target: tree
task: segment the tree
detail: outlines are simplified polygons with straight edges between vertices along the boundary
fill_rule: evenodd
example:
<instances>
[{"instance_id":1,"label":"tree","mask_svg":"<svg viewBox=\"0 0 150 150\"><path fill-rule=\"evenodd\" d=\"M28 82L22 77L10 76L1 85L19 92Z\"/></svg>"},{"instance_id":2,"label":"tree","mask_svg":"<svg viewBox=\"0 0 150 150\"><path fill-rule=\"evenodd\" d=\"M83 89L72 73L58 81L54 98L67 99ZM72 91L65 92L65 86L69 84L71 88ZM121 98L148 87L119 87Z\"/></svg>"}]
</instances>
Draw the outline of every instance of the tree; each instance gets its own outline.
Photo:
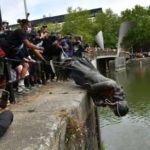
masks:
<instances>
[{"instance_id":1,"label":"tree","mask_svg":"<svg viewBox=\"0 0 150 150\"><path fill-rule=\"evenodd\" d=\"M132 46L137 50L143 48L149 43L150 46L150 29L149 31L150 25L150 7L145 8L145 7L140 6L136 5L132 10L126 10L121 13L121 20L124 21L130 21L134 22L134 27L131 29L129 31L125 37L122 44L124 47L128 48Z\"/></svg>"},{"instance_id":2,"label":"tree","mask_svg":"<svg viewBox=\"0 0 150 150\"><path fill-rule=\"evenodd\" d=\"M119 29L120 23L120 17L119 19L118 15L114 14L112 10L111 9L107 9L106 12L102 12L102 13L100 12L96 14L96 17L94 25L94 32L95 36L99 31L102 31L103 32L105 47L113 48L116 47L116 44L118 40Z\"/></svg>"},{"instance_id":3,"label":"tree","mask_svg":"<svg viewBox=\"0 0 150 150\"><path fill-rule=\"evenodd\" d=\"M62 26L60 24L56 23L48 23L47 25L47 29L49 32L52 31L57 31L55 32L60 31L62 30Z\"/></svg>"},{"instance_id":4,"label":"tree","mask_svg":"<svg viewBox=\"0 0 150 150\"><path fill-rule=\"evenodd\" d=\"M62 29L62 26L60 24L56 23L41 23L43 24L39 24L39 27L38 25L37 30L39 30L41 26L46 25L47 26L47 30L48 32L57 31L55 32L59 31L59 33Z\"/></svg>"},{"instance_id":5,"label":"tree","mask_svg":"<svg viewBox=\"0 0 150 150\"><path fill-rule=\"evenodd\" d=\"M90 16L89 11L81 9L81 8L74 9L74 11L71 7L69 8L68 9L68 13L65 17L65 21L63 25L63 29L62 30L63 34L71 33L73 35L78 35L82 36L85 42L91 44L93 44L94 40L94 37L92 35L93 25L91 19L90 21Z\"/></svg>"}]
</instances>

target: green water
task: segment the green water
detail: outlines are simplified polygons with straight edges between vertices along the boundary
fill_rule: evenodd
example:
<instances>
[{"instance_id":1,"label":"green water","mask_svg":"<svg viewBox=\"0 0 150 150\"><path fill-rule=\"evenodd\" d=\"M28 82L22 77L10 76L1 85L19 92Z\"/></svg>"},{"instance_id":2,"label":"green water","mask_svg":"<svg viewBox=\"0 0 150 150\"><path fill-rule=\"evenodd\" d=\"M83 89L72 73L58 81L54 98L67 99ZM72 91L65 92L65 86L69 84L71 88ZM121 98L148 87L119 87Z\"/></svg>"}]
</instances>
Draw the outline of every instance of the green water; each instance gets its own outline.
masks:
<instances>
[{"instance_id":1,"label":"green water","mask_svg":"<svg viewBox=\"0 0 150 150\"><path fill-rule=\"evenodd\" d=\"M146 65L148 66L139 67L141 66L127 68L127 70L121 72L115 73L117 72L111 72L110 77L113 78L122 85L125 91L127 100L130 108L130 112L126 116L122 118L118 118L114 116L112 112L107 108L101 108L99 109L100 117L101 137L105 147L105 150L150 150L150 65Z\"/></svg>"}]
</instances>

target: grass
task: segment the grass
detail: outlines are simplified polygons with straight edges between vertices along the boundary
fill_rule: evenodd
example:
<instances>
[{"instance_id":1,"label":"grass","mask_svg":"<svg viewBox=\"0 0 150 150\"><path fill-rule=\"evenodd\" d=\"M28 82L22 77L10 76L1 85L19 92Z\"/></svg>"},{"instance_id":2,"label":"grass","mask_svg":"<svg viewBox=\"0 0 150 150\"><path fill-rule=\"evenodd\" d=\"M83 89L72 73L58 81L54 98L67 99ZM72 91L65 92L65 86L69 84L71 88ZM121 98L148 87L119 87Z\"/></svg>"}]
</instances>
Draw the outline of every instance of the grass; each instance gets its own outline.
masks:
<instances>
[{"instance_id":1,"label":"grass","mask_svg":"<svg viewBox=\"0 0 150 150\"><path fill-rule=\"evenodd\" d=\"M101 150L105 150L105 147L103 141L101 144Z\"/></svg>"}]
</instances>

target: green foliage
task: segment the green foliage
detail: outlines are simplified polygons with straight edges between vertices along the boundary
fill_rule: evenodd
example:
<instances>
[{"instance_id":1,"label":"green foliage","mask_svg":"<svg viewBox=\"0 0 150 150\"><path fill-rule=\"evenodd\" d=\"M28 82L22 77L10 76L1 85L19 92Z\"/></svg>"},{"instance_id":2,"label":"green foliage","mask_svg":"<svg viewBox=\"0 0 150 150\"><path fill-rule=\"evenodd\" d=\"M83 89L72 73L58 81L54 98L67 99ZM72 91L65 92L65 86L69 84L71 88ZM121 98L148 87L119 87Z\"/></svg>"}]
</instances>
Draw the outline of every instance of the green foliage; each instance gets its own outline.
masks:
<instances>
[{"instance_id":1,"label":"green foliage","mask_svg":"<svg viewBox=\"0 0 150 150\"><path fill-rule=\"evenodd\" d=\"M63 34L71 33L73 35L81 35L83 38L85 42L93 44L94 40L92 33L93 26L92 21L88 18L90 18L90 15L88 11L87 10L83 10L80 8L74 9L74 11L71 7L69 8L68 9L68 15L66 15L64 25L63 23L63 28L62 30Z\"/></svg>"},{"instance_id":2,"label":"green foliage","mask_svg":"<svg viewBox=\"0 0 150 150\"><path fill-rule=\"evenodd\" d=\"M145 8L137 5L132 10L128 10L128 9L122 12L121 16L121 20L124 21L133 21L134 23L134 27L128 32L126 37L124 39L122 45L127 48L132 46L140 49L140 48L144 47L145 44L148 43L150 44L150 29L149 31L150 25L150 7Z\"/></svg>"},{"instance_id":3,"label":"green foliage","mask_svg":"<svg viewBox=\"0 0 150 150\"><path fill-rule=\"evenodd\" d=\"M119 17L115 14L109 9L102 13L103 12L98 12L96 15L95 21L93 22L90 18L89 20L90 16L89 12L80 8L78 8L74 10L71 7L67 9L69 14L65 17L65 22L63 25L63 30L62 30L64 34L68 33L72 33L74 35L80 35L83 37L84 41L92 45L95 43L95 36L100 30L103 31L104 39L105 43L105 47L109 47L114 48L116 45L118 38L118 33L119 29L120 21Z\"/></svg>"},{"instance_id":4,"label":"green foliage","mask_svg":"<svg viewBox=\"0 0 150 150\"><path fill-rule=\"evenodd\" d=\"M105 147L103 141L101 144L101 150L105 150Z\"/></svg>"},{"instance_id":5,"label":"green foliage","mask_svg":"<svg viewBox=\"0 0 150 150\"><path fill-rule=\"evenodd\" d=\"M53 31L61 31L62 29L62 25L57 23L41 23L43 24L39 24L39 26L35 29L38 30L39 30L41 26L46 25L47 26L47 30L49 33Z\"/></svg>"},{"instance_id":6,"label":"green foliage","mask_svg":"<svg viewBox=\"0 0 150 150\"><path fill-rule=\"evenodd\" d=\"M48 26L48 30L49 32L54 31L61 31L64 35L70 32L73 36L78 35L82 36L84 41L89 44L89 45L94 46L95 42L95 36L99 31L103 31L104 41L105 47L114 48L116 47L116 43L118 42L119 28L121 23L125 21L130 21L134 22L134 27L130 29L126 36L125 37L122 44L123 47L127 48L131 47L131 46L140 48L144 46L145 44L149 43L150 46L150 29L149 31L150 25L150 6L146 8L141 6L136 5L133 9L126 9L126 10L122 12L120 18L118 15L114 14L112 10L108 9L104 12L98 12L94 20L90 19L91 17L89 11L81 9L81 8L72 9L72 7L68 8L68 13L65 17L64 23L62 26L59 24L49 24L51 23L46 24L44 24Z\"/></svg>"},{"instance_id":7,"label":"green foliage","mask_svg":"<svg viewBox=\"0 0 150 150\"><path fill-rule=\"evenodd\" d=\"M111 9L107 9L106 12L102 12L101 14L101 12L97 13L96 18L94 25L94 31L95 35L100 31L102 31L103 32L105 47L113 48L115 47L118 40L118 36L119 32L118 34L120 23L120 19L116 14L115 15Z\"/></svg>"}]
</instances>

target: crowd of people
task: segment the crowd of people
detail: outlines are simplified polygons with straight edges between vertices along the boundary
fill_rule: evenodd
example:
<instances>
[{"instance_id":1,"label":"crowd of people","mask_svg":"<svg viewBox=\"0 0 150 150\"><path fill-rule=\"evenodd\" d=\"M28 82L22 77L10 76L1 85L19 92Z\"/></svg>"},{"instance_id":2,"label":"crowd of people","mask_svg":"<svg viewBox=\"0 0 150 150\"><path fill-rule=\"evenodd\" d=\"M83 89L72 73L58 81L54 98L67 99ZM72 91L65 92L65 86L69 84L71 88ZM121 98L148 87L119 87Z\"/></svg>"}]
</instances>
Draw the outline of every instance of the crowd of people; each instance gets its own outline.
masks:
<instances>
[{"instance_id":1,"label":"crowd of people","mask_svg":"<svg viewBox=\"0 0 150 150\"><path fill-rule=\"evenodd\" d=\"M73 60L72 57L76 57L75 61L71 64L68 70L71 72L70 75L75 82L77 84L85 88L90 95L94 102L98 106L108 106L112 109L116 116L120 117L125 115L128 111L128 106L124 98L124 93L122 88L113 80L105 77L98 72L87 58L79 59L82 58L82 52L84 52L86 48L80 36L72 37L72 34L66 34L63 38L59 32L51 32L50 34L47 30L47 26L41 26L39 31L36 31L33 25L26 19L19 19L18 22L20 24L20 28L13 31L8 30L2 27L0 31L0 89L5 89L2 93L0 100L0 109L5 109L7 105L7 101L10 97L11 91L16 89L16 93L21 94L28 93L30 89L36 85L44 84L45 80L54 80L57 75L58 75L55 66L63 67L59 64L68 63L62 60ZM0 137L4 134L10 125L13 120L13 115L11 111L5 111L0 114ZM67 71L65 74L69 74Z\"/></svg>"},{"instance_id":2,"label":"crowd of people","mask_svg":"<svg viewBox=\"0 0 150 150\"><path fill-rule=\"evenodd\" d=\"M12 31L5 25L0 27L0 95L0 137L3 136L6 131L12 122L13 120L13 113L10 111L5 109L7 106L8 100L12 100L10 102L14 103L14 100L10 99L14 97L14 92L18 94L26 94L33 88L45 83L45 82L50 80L54 80L58 74L56 73L55 69L54 61L58 66L62 59L70 59L75 56L76 57L82 57L82 52L84 51L85 47L80 36L77 36L73 38L71 34L67 34L63 37L59 32L47 32L47 26L42 25L38 31L35 28L27 19L19 19L18 22L21 28Z\"/></svg>"},{"instance_id":3,"label":"crowd of people","mask_svg":"<svg viewBox=\"0 0 150 150\"><path fill-rule=\"evenodd\" d=\"M14 88L18 94L27 93L30 89L36 85L39 85L43 83L42 77L43 78L45 77L46 80L54 80L56 76L54 61L60 62L62 56L67 58L76 57L82 57L82 52L84 51L85 47L80 36L72 37L73 36L69 33L64 36L62 36L60 32L47 32L47 26L43 25L37 32L34 26L26 19L19 19L18 22L21 27L13 31L6 29L8 28L1 27L0 36L0 89L5 88L3 83L7 83L4 61L1 60L8 58L7 59L11 65L10 69L11 75L11 80L15 81Z\"/></svg>"}]
</instances>

